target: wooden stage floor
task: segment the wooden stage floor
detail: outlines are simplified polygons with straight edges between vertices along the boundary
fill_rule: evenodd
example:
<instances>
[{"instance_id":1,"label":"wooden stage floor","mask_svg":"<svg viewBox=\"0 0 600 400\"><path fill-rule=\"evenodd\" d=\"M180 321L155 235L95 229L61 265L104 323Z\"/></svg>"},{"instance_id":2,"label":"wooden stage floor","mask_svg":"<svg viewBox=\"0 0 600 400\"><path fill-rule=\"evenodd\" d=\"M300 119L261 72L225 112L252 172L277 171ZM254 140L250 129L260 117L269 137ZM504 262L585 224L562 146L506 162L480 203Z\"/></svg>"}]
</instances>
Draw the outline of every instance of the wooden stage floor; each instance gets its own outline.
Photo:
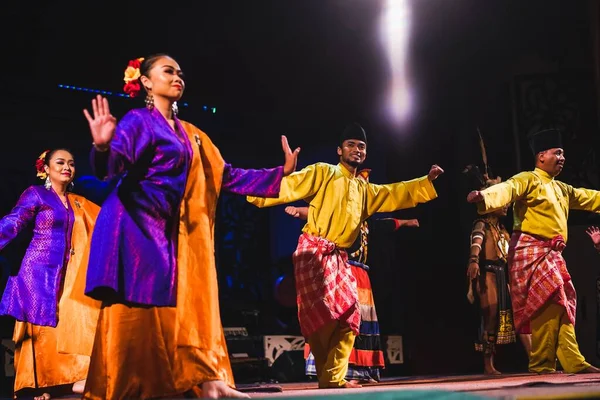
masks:
<instances>
[{"instance_id":1,"label":"wooden stage floor","mask_svg":"<svg viewBox=\"0 0 600 400\"><path fill-rule=\"evenodd\" d=\"M547 375L525 374L504 374L499 376L473 375L387 378L378 384L366 385L360 389L318 389L316 383L309 382L268 385L256 387L252 385L239 385L239 389L256 399L293 398L303 399L307 397L319 399L371 399L375 400L420 399L447 400L464 399L587 399L600 398L600 374L561 374Z\"/></svg>"},{"instance_id":2,"label":"wooden stage floor","mask_svg":"<svg viewBox=\"0 0 600 400\"><path fill-rule=\"evenodd\" d=\"M320 400L404 400L408 399L427 400L484 400L488 399L517 400L584 399L600 399L600 374L564 374L546 375L524 374L504 374L499 376L477 375L434 376L386 378L379 383L366 385L360 389L318 389L316 383L308 382L256 385L238 385L239 389L248 394L254 399L274 399L281 400L290 399L304 400L308 398ZM59 398L77 399L81 397L74 395Z\"/></svg>"}]
</instances>

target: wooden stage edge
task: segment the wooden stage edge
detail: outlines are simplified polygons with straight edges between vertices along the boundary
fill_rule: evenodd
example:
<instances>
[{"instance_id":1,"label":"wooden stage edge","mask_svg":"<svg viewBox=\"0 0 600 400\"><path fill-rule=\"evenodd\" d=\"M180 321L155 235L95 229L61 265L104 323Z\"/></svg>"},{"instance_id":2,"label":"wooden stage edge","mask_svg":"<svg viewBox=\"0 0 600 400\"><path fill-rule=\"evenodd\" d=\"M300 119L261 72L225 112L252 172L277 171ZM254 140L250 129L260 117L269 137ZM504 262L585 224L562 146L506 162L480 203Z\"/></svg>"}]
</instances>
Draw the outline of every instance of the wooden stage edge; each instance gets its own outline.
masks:
<instances>
[{"instance_id":1,"label":"wooden stage edge","mask_svg":"<svg viewBox=\"0 0 600 400\"><path fill-rule=\"evenodd\" d=\"M299 398L303 397L320 398L328 398L336 396L355 399L481 399L517 399L521 400L546 399L600 399L600 374L556 374L548 375L526 374L504 374L495 376L485 375L425 376L387 378L376 384L368 384L359 389L318 389L316 382L307 382L255 385L238 385L238 389L256 399L279 398Z\"/></svg>"}]
</instances>

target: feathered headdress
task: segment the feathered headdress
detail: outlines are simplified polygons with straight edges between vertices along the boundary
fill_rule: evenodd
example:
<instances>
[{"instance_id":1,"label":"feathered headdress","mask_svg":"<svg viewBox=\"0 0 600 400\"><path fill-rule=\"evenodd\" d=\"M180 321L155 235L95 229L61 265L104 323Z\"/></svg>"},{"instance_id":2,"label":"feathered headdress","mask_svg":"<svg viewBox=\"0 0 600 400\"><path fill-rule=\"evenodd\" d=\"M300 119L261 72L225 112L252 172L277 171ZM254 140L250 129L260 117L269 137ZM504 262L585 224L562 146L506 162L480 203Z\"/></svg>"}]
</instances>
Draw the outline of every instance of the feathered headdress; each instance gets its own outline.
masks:
<instances>
[{"instance_id":1,"label":"feathered headdress","mask_svg":"<svg viewBox=\"0 0 600 400\"><path fill-rule=\"evenodd\" d=\"M478 136L484 171L482 172L476 164L471 164L467 165L463 171L463 173L473 177L477 182L479 189L483 189L493 185L501 182L501 177L491 178L491 168L489 167L486 149L479 127L477 127Z\"/></svg>"}]
</instances>

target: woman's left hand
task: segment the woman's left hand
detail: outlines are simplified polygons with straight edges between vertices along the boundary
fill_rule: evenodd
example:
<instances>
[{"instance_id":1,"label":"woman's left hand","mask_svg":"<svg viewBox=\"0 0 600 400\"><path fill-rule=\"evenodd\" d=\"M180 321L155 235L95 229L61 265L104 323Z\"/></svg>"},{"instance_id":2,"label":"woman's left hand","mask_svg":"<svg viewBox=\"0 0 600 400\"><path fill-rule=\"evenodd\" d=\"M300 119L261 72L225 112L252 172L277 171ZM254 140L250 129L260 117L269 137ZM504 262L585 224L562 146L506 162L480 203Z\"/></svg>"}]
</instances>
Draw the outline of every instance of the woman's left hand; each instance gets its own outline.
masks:
<instances>
[{"instance_id":1,"label":"woman's left hand","mask_svg":"<svg viewBox=\"0 0 600 400\"><path fill-rule=\"evenodd\" d=\"M290 174L296 170L297 161L298 155L300 151L300 147L296 148L293 153L288 143L287 137L284 135L282 135L281 140L284 153L285 157L285 162L283 168L284 177Z\"/></svg>"}]
</instances>

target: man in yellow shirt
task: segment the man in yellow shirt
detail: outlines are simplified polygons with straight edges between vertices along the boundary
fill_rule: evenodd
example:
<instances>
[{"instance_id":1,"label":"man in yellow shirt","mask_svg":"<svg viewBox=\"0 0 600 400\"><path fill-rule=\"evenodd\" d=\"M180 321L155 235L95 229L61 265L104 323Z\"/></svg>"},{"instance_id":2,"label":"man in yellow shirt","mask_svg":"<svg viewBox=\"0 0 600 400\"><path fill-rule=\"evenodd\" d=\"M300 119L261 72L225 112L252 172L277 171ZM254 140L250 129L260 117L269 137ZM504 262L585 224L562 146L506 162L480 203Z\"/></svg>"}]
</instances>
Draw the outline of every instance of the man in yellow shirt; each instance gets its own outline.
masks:
<instances>
[{"instance_id":1,"label":"man in yellow shirt","mask_svg":"<svg viewBox=\"0 0 600 400\"><path fill-rule=\"evenodd\" d=\"M579 350L574 330L576 305L576 293L561 252L567 243L567 221L569 209L576 209L600 212L600 192L583 188L576 188L554 179L563 169L565 159L560 132L554 129L547 129L530 136L529 140L535 159L535 169L517 174L504 182L480 191L473 191L468 194L467 201L477 204L479 214L488 214L513 202L514 224L508 255L511 295L515 326L518 331L529 324L532 332L532 345L529 362L529 371L539 373L555 373L557 356L564 370L569 373L596 372L600 370L586 362Z\"/></svg>"},{"instance_id":2,"label":"man in yellow shirt","mask_svg":"<svg viewBox=\"0 0 600 400\"><path fill-rule=\"evenodd\" d=\"M282 179L279 198L266 198L248 197L249 202L259 207L267 207L303 200L308 203L307 221L293 256L296 284L298 315L302 333L312 349L320 388L361 387L345 380L349 358L360 323L356 280L352 274L346 251L356 239L362 222L376 212L390 212L409 207L435 199L437 195L432 183L443 171L439 166L433 164L427 176L408 181L381 185L370 183L357 177L357 169L366 159L367 141L365 131L358 123L351 123L344 129L337 152L340 159L340 164L315 163Z\"/></svg>"}]
</instances>

